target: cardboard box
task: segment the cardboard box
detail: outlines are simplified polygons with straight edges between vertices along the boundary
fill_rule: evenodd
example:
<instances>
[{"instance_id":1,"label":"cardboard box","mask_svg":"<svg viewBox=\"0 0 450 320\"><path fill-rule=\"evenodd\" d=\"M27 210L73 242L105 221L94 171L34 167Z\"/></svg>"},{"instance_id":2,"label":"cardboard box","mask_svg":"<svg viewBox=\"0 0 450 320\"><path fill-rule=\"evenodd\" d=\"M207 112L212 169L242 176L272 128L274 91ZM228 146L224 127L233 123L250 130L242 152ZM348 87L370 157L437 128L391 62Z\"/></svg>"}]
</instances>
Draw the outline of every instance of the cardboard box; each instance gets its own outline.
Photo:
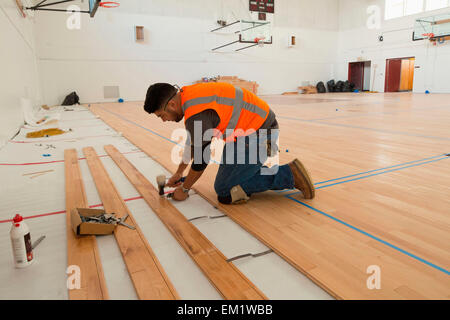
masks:
<instances>
[{"instance_id":1,"label":"cardboard box","mask_svg":"<svg viewBox=\"0 0 450 320\"><path fill-rule=\"evenodd\" d=\"M88 217L91 216L96 216L100 215L105 214L105 210L82 208L76 208L71 210L71 222L72 228L75 234L80 235L103 235L112 234L117 226L113 224L107 224L92 222L83 222L80 216Z\"/></svg>"},{"instance_id":2,"label":"cardboard box","mask_svg":"<svg viewBox=\"0 0 450 320\"><path fill-rule=\"evenodd\" d=\"M255 94L257 94L258 89L259 85L255 82L245 81L247 80L240 79L236 76L219 76L213 80L206 78L207 79L209 80L207 81L204 80L205 78L199 81L195 82L197 83L212 82L222 82L229 83L235 86L241 87Z\"/></svg>"},{"instance_id":3,"label":"cardboard box","mask_svg":"<svg viewBox=\"0 0 450 320\"><path fill-rule=\"evenodd\" d=\"M302 87L298 87L299 93L308 94L317 94L318 92L316 87L314 86L300 86Z\"/></svg>"}]
</instances>

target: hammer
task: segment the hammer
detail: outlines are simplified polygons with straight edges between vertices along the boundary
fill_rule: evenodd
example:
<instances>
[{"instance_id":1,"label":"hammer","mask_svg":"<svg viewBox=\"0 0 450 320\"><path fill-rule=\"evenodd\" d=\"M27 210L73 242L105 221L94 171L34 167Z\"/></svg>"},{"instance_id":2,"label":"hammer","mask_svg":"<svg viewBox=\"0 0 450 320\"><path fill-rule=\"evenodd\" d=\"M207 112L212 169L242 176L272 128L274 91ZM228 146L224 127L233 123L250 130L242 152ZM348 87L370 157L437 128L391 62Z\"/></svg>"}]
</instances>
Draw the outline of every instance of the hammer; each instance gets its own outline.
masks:
<instances>
[{"instance_id":1,"label":"hammer","mask_svg":"<svg viewBox=\"0 0 450 320\"><path fill-rule=\"evenodd\" d=\"M166 185L166 176L164 175L160 175L156 178L160 196L164 196L165 192L164 193L164 189ZM186 178L187 177L182 177L181 179L176 182L176 183L180 182L184 182Z\"/></svg>"}]
</instances>

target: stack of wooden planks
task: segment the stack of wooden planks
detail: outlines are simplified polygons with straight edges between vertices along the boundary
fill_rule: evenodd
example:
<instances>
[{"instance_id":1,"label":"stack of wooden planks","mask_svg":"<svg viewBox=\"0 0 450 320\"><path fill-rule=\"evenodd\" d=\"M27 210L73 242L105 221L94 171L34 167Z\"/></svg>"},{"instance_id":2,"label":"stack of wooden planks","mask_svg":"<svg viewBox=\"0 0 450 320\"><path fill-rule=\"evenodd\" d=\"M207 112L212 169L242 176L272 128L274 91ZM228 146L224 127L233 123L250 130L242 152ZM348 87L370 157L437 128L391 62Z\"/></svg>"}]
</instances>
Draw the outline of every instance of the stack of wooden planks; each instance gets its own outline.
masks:
<instances>
[{"instance_id":1,"label":"stack of wooden planks","mask_svg":"<svg viewBox=\"0 0 450 320\"><path fill-rule=\"evenodd\" d=\"M302 91L303 94L317 94L318 92L316 87L311 85L307 86L302 86L298 87L299 91Z\"/></svg>"}]
</instances>

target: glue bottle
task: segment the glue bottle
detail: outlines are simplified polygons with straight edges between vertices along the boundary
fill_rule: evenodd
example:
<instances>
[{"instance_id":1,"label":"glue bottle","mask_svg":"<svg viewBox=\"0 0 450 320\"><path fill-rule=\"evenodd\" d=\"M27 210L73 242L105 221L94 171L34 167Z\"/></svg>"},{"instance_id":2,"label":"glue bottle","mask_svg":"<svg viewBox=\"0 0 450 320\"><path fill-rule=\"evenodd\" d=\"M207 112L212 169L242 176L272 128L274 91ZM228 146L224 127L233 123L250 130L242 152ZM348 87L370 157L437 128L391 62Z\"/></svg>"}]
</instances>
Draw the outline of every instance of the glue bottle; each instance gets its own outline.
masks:
<instances>
[{"instance_id":1,"label":"glue bottle","mask_svg":"<svg viewBox=\"0 0 450 320\"><path fill-rule=\"evenodd\" d=\"M11 240L14 259L16 268L23 268L29 266L34 260L32 249L31 237L30 232L28 227L23 220L23 217L18 214L13 218L13 221L10 233Z\"/></svg>"}]
</instances>

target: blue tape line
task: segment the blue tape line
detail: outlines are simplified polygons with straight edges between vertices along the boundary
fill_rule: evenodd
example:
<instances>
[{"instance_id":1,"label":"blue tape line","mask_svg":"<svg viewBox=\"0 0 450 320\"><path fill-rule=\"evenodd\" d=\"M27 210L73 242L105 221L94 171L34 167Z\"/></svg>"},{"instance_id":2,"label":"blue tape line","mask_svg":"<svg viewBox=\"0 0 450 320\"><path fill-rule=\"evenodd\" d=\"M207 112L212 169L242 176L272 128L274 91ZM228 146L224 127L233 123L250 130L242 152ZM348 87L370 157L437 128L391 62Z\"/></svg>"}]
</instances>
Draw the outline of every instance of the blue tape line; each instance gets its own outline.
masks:
<instances>
[{"instance_id":1,"label":"blue tape line","mask_svg":"<svg viewBox=\"0 0 450 320\"><path fill-rule=\"evenodd\" d=\"M334 181L352 177L360 175L378 171L384 170L397 167L402 166L413 163L415 163L423 161L437 158L443 156L443 154L442 154L440 155L439 155L422 159L412 161L395 165L381 168L364 172L359 173L342 177L334 179L323 181L315 184L313 185L318 185Z\"/></svg>"},{"instance_id":2,"label":"blue tape line","mask_svg":"<svg viewBox=\"0 0 450 320\"><path fill-rule=\"evenodd\" d=\"M450 276L450 271L449 271L430 262L417 256L398 247L388 242L366 232L345 222L326 213L309 205L289 196L285 196L288 198L304 206L325 216L352 229L373 239L394 249L406 255L442 272Z\"/></svg>"},{"instance_id":3,"label":"blue tape line","mask_svg":"<svg viewBox=\"0 0 450 320\"><path fill-rule=\"evenodd\" d=\"M439 159L427 161L402 167L400 168L388 170L381 172L368 175L360 177L339 182L323 186L321 186L315 189L320 189L340 184L344 183L358 180L378 175L387 173L401 170L412 167L423 165L429 163L440 161L445 159L449 159L448 157L444 157Z\"/></svg>"},{"instance_id":4,"label":"blue tape line","mask_svg":"<svg viewBox=\"0 0 450 320\"><path fill-rule=\"evenodd\" d=\"M360 177L352 179L346 180L331 184L323 186L317 187L316 190L341 184L354 181L359 180L370 177L387 173L401 170L412 167L423 165L429 163L440 161L446 159L450 159L450 158L445 156L442 158L438 159L419 163L412 165L406 166L399 168L385 171L373 174ZM298 194L301 192L296 192L291 194L285 195L287 196L296 195L294 194Z\"/></svg>"},{"instance_id":5,"label":"blue tape line","mask_svg":"<svg viewBox=\"0 0 450 320\"><path fill-rule=\"evenodd\" d=\"M290 199L317 212L326 216L342 224L376 240L409 256L430 266L449 275L450 275L450 272L421 258L414 255L385 241L372 235L345 222L332 216L325 213L296 199L291 197L291 195L286 195L285 197ZM111 113L124 120L148 131L172 143L180 145L175 142L149 129L144 127L113 112L100 107L102 109L107 112ZM440 161L438 160L448 159L448 157L447 157L429 162ZM393 170L394 171L399 170L404 168Z\"/></svg>"},{"instance_id":6,"label":"blue tape line","mask_svg":"<svg viewBox=\"0 0 450 320\"><path fill-rule=\"evenodd\" d=\"M284 190L271 190L277 193L282 193L290 191L293 191L295 189L288 189Z\"/></svg>"},{"instance_id":7,"label":"blue tape line","mask_svg":"<svg viewBox=\"0 0 450 320\"><path fill-rule=\"evenodd\" d=\"M350 175L337 178L324 181L316 183L313 185L315 186L329 182L340 180L360 175L378 171L385 170L391 168L402 166L413 163L415 163L431 159L434 159L442 156L446 154L442 154L440 155L412 161L395 165L381 168L368 171ZM273 192L279 193L283 193L285 192L292 191L295 189L288 189L284 190L277 190ZM296 194L300 192L296 192L292 194Z\"/></svg>"},{"instance_id":8,"label":"blue tape line","mask_svg":"<svg viewBox=\"0 0 450 320\"><path fill-rule=\"evenodd\" d=\"M411 133L400 131L385 130L373 128L358 126L342 124L325 122L319 122L319 120L307 120L299 118L288 117L284 116L277 116L277 118L293 120L306 122L324 125L332 126L345 127L364 130L380 132L383 133L394 134L410 136L424 138L438 140L450 140L450 138L446 137L430 136Z\"/></svg>"},{"instance_id":9,"label":"blue tape line","mask_svg":"<svg viewBox=\"0 0 450 320\"><path fill-rule=\"evenodd\" d=\"M385 115L383 114L395 115L394 113L390 112L368 112L364 114L356 114L343 116L339 116L322 118L317 118L309 119L307 120L314 121L332 120L339 119L351 118L364 117L368 117L374 115ZM342 109L342 107L339 107L337 108Z\"/></svg>"},{"instance_id":10,"label":"blue tape line","mask_svg":"<svg viewBox=\"0 0 450 320\"><path fill-rule=\"evenodd\" d=\"M161 135L152 130L138 124L114 112L108 110L100 106L99 107L99 108L120 118L141 128L154 134L170 142L179 146L184 147L184 145L181 145L176 142Z\"/></svg>"},{"instance_id":11,"label":"blue tape line","mask_svg":"<svg viewBox=\"0 0 450 320\"><path fill-rule=\"evenodd\" d=\"M416 137L431 139L438 140L450 140L450 138L446 137L432 136L418 134L401 131L386 130L373 128L343 124L332 123L326 122L317 122L320 123L336 126L352 128L379 132L392 134L396 134L409 136Z\"/></svg>"},{"instance_id":12,"label":"blue tape line","mask_svg":"<svg viewBox=\"0 0 450 320\"><path fill-rule=\"evenodd\" d=\"M143 129L152 133L164 139L165 140L170 142L174 144L183 148L186 146L184 145L182 145L174 141L163 136L152 130L138 124L118 114L111 111L107 110L100 106L99 107L99 108L120 118ZM213 163L220 164L220 162L213 160L212 161Z\"/></svg>"}]
</instances>

